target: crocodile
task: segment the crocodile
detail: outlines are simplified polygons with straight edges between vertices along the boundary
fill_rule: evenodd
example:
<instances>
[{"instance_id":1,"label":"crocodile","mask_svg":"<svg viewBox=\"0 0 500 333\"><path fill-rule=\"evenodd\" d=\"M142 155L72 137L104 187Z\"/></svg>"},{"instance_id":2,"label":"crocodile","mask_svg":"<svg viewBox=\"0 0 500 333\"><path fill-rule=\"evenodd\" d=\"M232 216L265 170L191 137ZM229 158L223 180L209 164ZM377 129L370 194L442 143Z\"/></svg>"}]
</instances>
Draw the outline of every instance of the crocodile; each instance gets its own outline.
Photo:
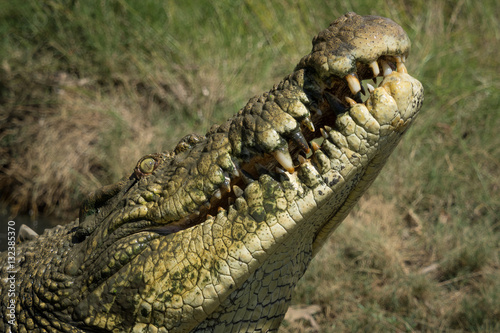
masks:
<instances>
[{"instance_id":1,"label":"crocodile","mask_svg":"<svg viewBox=\"0 0 500 333\"><path fill-rule=\"evenodd\" d=\"M386 18L348 13L336 20L314 38L311 53L302 58L292 73L266 93L252 98L237 114L222 124L211 127L205 135L192 134L183 138L173 150L147 155L140 159L129 177L95 191L82 204L78 219L65 226L57 226L39 235L23 226L16 244L2 254L0 294L1 310L0 331L83 332L277 332L290 303L293 288L325 241L347 215L358 199L373 181L420 110L423 100L423 85L408 74L405 64L410 48L409 38L400 26Z\"/></svg>"}]
</instances>

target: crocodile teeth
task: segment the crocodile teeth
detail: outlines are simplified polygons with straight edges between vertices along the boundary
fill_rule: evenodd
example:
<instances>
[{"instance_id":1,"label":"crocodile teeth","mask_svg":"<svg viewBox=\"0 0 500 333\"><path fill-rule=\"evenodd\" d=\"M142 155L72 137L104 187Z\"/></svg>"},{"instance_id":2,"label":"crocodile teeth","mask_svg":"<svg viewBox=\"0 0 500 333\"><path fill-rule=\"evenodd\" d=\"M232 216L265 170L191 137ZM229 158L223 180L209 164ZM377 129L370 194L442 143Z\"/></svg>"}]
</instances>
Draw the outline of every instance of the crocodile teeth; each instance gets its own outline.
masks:
<instances>
[{"instance_id":1,"label":"crocodile teeth","mask_svg":"<svg viewBox=\"0 0 500 333\"><path fill-rule=\"evenodd\" d=\"M298 159L300 164L301 165L305 163L306 163L307 159L306 161L306 158L301 155L298 155Z\"/></svg>"},{"instance_id":2,"label":"crocodile teeth","mask_svg":"<svg viewBox=\"0 0 500 333\"><path fill-rule=\"evenodd\" d=\"M326 129L322 128L320 130L321 134L325 139L328 138L328 133L324 130Z\"/></svg>"},{"instance_id":3,"label":"crocodile teeth","mask_svg":"<svg viewBox=\"0 0 500 333\"><path fill-rule=\"evenodd\" d=\"M221 192L220 190L216 190L213 195L218 199L220 200L222 197Z\"/></svg>"},{"instance_id":4,"label":"crocodile teeth","mask_svg":"<svg viewBox=\"0 0 500 333\"><path fill-rule=\"evenodd\" d=\"M347 103L351 106L355 106L357 103L356 101L351 98L347 96L346 95L345 99Z\"/></svg>"},{"instance_id":5,"label":"crocodile teeth","mask_svg":"<svg viewBox=\"0 0 500 333\"><path fill-rule=\"evenodd\" d=\"M317 143L313 141L312 143L311 141L311 145L314 152L315 150L315 152L320 149L320 147Z\"/></svg>"},{"instance_id":6,"label":"crocodile teeth","mask_svg":"<svg viewBox=\"0 0 500 333\"><path fill-rule=\"evenodd\" d=\"M238 176L239 178L240 174L238 170L239 168L235 162L231 159L231 171L230 171L232 176L237 178Z\"/></svg>"},{"instance_id":7,"label":"crocodile teeth","mask_svg":"<svg viewBox=\"0 0 500 333\"><path fill-rule=\"evenodd\" d=\"M221 189L222 189L227 192L231 192L230 185L230 178L226 176L225 175L225 179L224 181L221 185Z\"/></svg>"},{"instance_id":8,"label":"crocodile teeth","mask_svg":"<svg viewBox=\"0 0 500 333\"><path fill-rule=\"evenodd\" d=\"M404 64L405 60L405 57L403 56L394 56L394 57L396 64L397 72L402 73L407 73L407 70Z\"/></svg>"},{"instance_id":9,"label":"crocodile teeth","mask_svg":"<svg viewBox=\"0 0 500 333\"><path fill-rule=\"evenodd\" d=\"M390 66L386 61L382 60L381 59L381 63L383 71L383 75L386 76L391 74L392 72L392 70Z\"/></svg>"},{"instance_id":10,"label":"crocodile teeth","mask_svg":"<svg viewBox=\"0 0 500 333\"><path fill-rule=\"evenodd\" d=\"M306 118L302 121L302 124L308 128L311 132L314 132L315 130L314 126L310 118L308 117Z\"/></svg>"},{"instance_id":11,"label":"crocodile teeth","mask_svg":"<svg viewBox=\"0 0 500 333\"><path fill-rule=\"evenodd\" d=\"M299 131L298 131L292 134L292 136L293 140L298 144L303 151L307 154L310 152L310 149L306 140L302 133Z\"/></svg>"},{"instance_id":12,"label":"crocodile teeth","mask_svg":"<svg viewBox=\"0 0 500 333\"><path fill-rule=\"evenodd\" d=\"M361 91L361 86L359 81L355 74L349 74L345 76L345 78L351 91L354 95Z\"/></svg>"},{"instance_id":13,"label":"crocodile teeth","mask_svg":"<svg viewBox=\"0 0 500 333\"><path fill-rule=\"evenodd\" d=\"M281 148L273 152L273 155L283 168L285 168L288 172L292 174L295 170L293 166L292 158L291 158L290 154L287 149L285 149Z\"/></svg>"},{"instance_id":14,"label":"crocodile teeth","mask_svg":"<svg viewBox=\"0 0 500 333\"><path fill-rule=\"evenodd\" d=\"M402 73L407 73L407 70L403 62L396 62L397 72Z\"/></svg>"},{"instance_id":15,"label":"crocodile teeth","mask_svg":"<svg viewBox=\"0 0 500 333\"><path fill-rule=\"evenodd\" d=\"M369 67L371 68L375 78L376 77L380 74L380 71L377 61L372 61L374 62L370 63Z\"/></svg>"},{"instance_id":16,"label":"crocodile teeth","mask_svg":"<svg viewBox=\"0 0 500 333\"><path fill-rule=\"evenodd\" d=\"M374 86L368 83L366 83L368 90L370 93L373 93L374 89L375 90Z\"/></svg>"},{"instance_id":17,"label":"crocodile teeth","mask_svg":"<svg viewBox=\"0 0 500 333\"><path fill-rule=\"evenodd\" d=\"M237 168L236 167L233 171L233 176L236 177L240 177L240 174Z\"/></svg>"},{"instance_id":18,"label":"crocodile teeth","mask_svg":"<svg viewBox=\"0 0 500 333\"><path fill-rule=\"evenodd\" d=\"M233 185L233 190L236 196L237 197L241 197L244 193L244 192L239 186L235 185Z\"/></svg>"}]
</instances>

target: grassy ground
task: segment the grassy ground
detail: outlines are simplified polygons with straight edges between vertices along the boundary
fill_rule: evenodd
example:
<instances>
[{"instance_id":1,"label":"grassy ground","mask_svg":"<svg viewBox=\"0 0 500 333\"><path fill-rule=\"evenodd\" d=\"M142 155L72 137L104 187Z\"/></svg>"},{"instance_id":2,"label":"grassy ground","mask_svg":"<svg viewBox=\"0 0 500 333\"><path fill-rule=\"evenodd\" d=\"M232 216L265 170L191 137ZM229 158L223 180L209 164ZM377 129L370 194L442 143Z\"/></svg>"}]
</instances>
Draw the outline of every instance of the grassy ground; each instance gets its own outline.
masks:
<instances>
[{"instance_id":1,"label":"grassy ground","mask_svg":"<svg viewBox=\"0 0 500 333\"><path fill-rule=\"evenodd\" d=\"M312 332L319 327L321 332L360 331L500 331L500 140L497 132L500 127L500 47L500 5L495 1L383 1L273 1L185 1L181 3L156 0L72 1L28 1L22 2L0 2L0 174L1 199L13 212L76 217L75 208L87 192L129 174L142 154L170 149L186 132L204 133L213 122L221 121L242 106L249 97L267 90L294 67L299 58L310 50L311 37L345 11L386 16L403 25L414 43L406 66L426 87L426 100L420 117L366 196L315 259L296 290L294 311L306 319L285 322L282 332ZM308 317L310 305L320 306Z\"/></svg>"}]
</instances>

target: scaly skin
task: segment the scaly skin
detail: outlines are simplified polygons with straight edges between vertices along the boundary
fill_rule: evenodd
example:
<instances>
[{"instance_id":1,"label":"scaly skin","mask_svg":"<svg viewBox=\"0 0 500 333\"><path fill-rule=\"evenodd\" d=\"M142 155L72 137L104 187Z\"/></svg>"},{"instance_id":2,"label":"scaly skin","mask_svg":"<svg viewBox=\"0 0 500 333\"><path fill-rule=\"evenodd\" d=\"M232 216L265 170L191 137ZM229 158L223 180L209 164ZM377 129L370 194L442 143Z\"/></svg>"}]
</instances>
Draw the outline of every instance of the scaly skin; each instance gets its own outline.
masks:
<instances>
[{"instance_id":1,"label":"scaly skin","mask_svg":"<svg viewBox=\"0 0 500 333\"><path fill-rule=\"evenodd\" d=\"M422 85L406 73L403 63L409 51L409 40L403 30L391 20L375 17L363 17L350 13L337 20L313 40L313 51L301 60L294 72L267 93L251 99L246 106L224 124L212 127L205 136L191 135L184 138L173 151L149 155L141 159L130 177L96 192L83 204L79 219L67 226L48 230L41 236L27 234L27 239L17 245L16 297L7 298L6 266L2 267L0 332L8 330L8 301L14 299L16 306L16 325L11 327L14 332L37 330L79 332L208 332L277 331L289 304L292 290L323 242L345 217L358 199L375 178L419 110L423 99ZM382 82L363 97L356 80L374 77L378 69L384 77ZM6 262L6 253L1 253L2 264Z\"/></svg>"}]
</instances>

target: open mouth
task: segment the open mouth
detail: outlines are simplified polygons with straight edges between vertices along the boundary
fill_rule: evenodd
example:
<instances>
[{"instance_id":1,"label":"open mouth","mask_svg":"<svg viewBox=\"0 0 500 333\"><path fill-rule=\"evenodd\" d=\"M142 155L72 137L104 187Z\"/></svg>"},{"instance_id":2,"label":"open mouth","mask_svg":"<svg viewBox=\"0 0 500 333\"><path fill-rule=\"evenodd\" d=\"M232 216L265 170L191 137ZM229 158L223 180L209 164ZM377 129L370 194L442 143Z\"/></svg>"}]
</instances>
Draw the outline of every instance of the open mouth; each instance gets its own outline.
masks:
<instances>
[{"instance_id":1,"label":"open mouth","mask_svg":"<svg viewBox=\"0 0 500 333\"><path fill-rule=\"evenodd\" d=\"M308 160L314 161L311 157L314 152L322 148L323 143L333 130L341 132L335 125L337 117L344 113L357 104L367 102L371 93L381 85L385 77L390 76L394 71L400 74L407 73L405 65L405 55L385 55L370 63L357 62L356 71L341 78L333 76L327 80L313 78L309 84L304 86L303 91L307 97L307 101L297 107L303 111L301 116L294 118L301 126L283 136L286 142L275 150L256 152L257 148L238 157L231 156L230 167L222 168L223 178L202 200L198 200L196 209L173 221L154 223L150 230L163 234L168 234L180 231L204 222L222 211L227 210L236 199L244 194L244 190L248 184L258 179L262 174L268 174L280 183L289 179L289 174L293 174L304 163ZM146 157L139 162L135 172L139 178L146 176L153 172L159 164L159 154ZM199 143L203 145L202 138L194 137L191 143L182 142L186 149L193 148Z\"/></svg>"},{"instance_id":2,"label":"open mouth","mask_svg":"<svg viewBox=\"0 0 500 333\"><path fill-rule=\"evenodd\" d=\"M357 103L364 103L375 89L382 82L384 77L390 75L394 71L401 73L407 73L404 56L383 56L369 64L358 63L356 71L341 78L334 77L325 85L320 87L321 97L309 106L311 116L302 119L300 131L293 134L289 143L290 157L282 150L277 150L273 154L280 166L292 174L295 168L311 155L311 149L316 150L320 148L323 140L334 125L337 116L346 112Z\"/></svg>"},{"instance_id":3,"label":"open mouth","mask_svg":"<svg viewBox=\"0 0 500 333\"><path fill-rule=\"evenodd\" d=\"M355 177L348 165L362 161L361 167L366 167L384 140L393 132L402 133L418 110L423 96L422 86L407 74L405 62L410 46L409 38L401 27L389 19L373 16L360 16L353 13L347 13L313 38L312 51L301 59L293 72L267 93L253 98L234 116L220 126L214 125L205 136L190 135L181 140L174 151L146 156L137 165L135 175L139 182L137 189L127 195L125 206L127 221L149 221L151 228L145 228L162 234L174 233L200 224L225 211L231 212L232 203L237 210L241 196L246 201L250 195L252 182L262 181L262 175L268 175L284 188L293 183L294 188L304 186L311 188L315 186L311 176L324 179L330 188L335 185L325 172L330 172L335 179ZM396 135L388 148L379 158L385 159L400 137Z\"/></svg>"}]
</instances>

